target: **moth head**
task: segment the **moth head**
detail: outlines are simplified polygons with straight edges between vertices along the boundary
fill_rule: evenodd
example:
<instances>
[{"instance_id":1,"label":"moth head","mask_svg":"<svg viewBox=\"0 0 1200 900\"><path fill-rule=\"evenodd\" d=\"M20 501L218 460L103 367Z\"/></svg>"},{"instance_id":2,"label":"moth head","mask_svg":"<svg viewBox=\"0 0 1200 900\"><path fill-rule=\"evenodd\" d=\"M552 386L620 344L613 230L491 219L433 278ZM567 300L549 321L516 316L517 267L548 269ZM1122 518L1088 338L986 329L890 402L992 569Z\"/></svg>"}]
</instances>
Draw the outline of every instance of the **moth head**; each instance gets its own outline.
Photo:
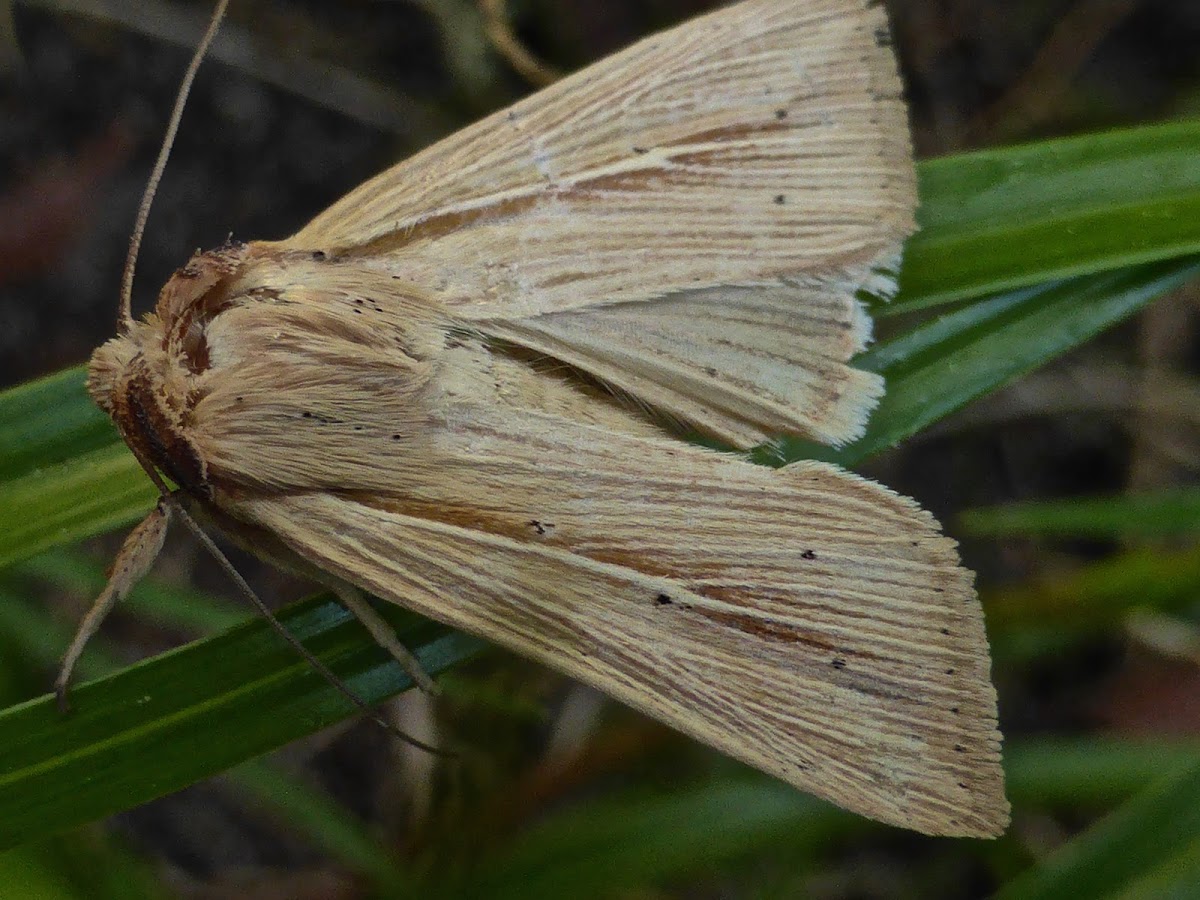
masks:
<instances>
[{"instance_id":1,"label":"moth head","mask_svg":"<svg viewBox=\"0 0 1200 900\"><path fill-rule=\"evenodd\" d=\"M194 400L194 378L199 360L205 359L204 324L223 304L230 278L238 269L244 249L238 245L199 255L174 274L160 293L156 312L126 326L121 334L96 349L89 364L87 387L94 402L107 413L144 467L153 467L196 496L208 496L206 465L187 434L185 424L189 406Z\"/></svg>"},{"instance_id":2,"label":"moth head","mask_svg":"<svg viewBox=\"0 0 1200 900\"><path fill-rule=\"evenodd\" d=\"M182 422L184 410L180 408L179 394L170 387L173 380L165 368L166 359L159 340L162 330L152 316L148 321L137 323L129 333L110 340L95 351L90 362L87 386L92 398L114 421L122 437L145 467L152 466L195 495L204 496L208 494L203 461L187 437Z\"/></svg>"}]
</instances>

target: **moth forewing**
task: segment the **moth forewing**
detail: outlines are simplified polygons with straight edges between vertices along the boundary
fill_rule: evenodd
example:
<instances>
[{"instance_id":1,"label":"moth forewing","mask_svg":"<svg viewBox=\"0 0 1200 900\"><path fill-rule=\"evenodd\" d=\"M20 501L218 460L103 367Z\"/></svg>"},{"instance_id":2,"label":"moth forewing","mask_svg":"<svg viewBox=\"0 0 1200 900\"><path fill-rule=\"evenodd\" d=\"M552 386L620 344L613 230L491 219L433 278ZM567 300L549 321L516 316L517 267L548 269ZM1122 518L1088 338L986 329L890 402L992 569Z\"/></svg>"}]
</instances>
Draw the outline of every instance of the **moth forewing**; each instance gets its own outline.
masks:
<instances>
[{"instance_id":1,"label":"moth forewing","mask_svg":"<svg viewBox=\"0 0 1200 900\"><path fill-rule=\"evenodd\" d=\"M321 250L435 288L444 306L482 330L561 360L735 446L750 447L785 431L836 444L858 436L883 388L879 378L846 365L868 336L854 293L863 288L888 295L903 241L914 228L915 184L904 103L881 7L867 0L746 0L651 37L455 134L355 190L282 245L287 249ZM633 321L650 303L655 321ZM714 307L723 312L712 328Z\"/></svg>"},{"instance_id":2,"label":"moth forewing","mask_svg":"<svg viewBox=\"0 0 1200 900\"><path fill-rule=\"evenodd\" d=\"M393 470L394 487L303 496L290 491L226 504L236 515L276 534L297 554L372 591L552 665L763 770L866 815L932 833L980 836L998 833L1007 818L982 616L966 572L930 517L909 500L832 466L804 462L777 472L630 429L584 424L597 400L572 395L578 414L569 419L530 405L524 370L475 350L461 352L454 377L480 365L469 400L454 390L435 393L421 458ZM321 426L312 427L283 468L324 441ZM386 443L387 420L359 419L369 442Z\"/></svg>"},{"instance_id":3,"label":"moth forewing","mask_svg":"<svg viewBox=\"0 0 1200 900\"><path fill-rule=\"evenodd\" d=\"M883 383L847 364L869 337L869 321L854 295L861 287L884 291L913 217L914 179L900 89L878 5L867 0L746 0L643 42L435 146L364 185L288 241L231 246L197 257L164 287L156 312L95 354L89 387L132 444L238 538L264 555L341 585L354 585L532 656L771 774L879 820L938 834L997 835L1008 819L982 612L952 544L914 502L832 466L807 462L776 470L668 439L656 416L681 420L742 447L783 431L838 443L859 433Z\"/></svg>"}]
</instances>

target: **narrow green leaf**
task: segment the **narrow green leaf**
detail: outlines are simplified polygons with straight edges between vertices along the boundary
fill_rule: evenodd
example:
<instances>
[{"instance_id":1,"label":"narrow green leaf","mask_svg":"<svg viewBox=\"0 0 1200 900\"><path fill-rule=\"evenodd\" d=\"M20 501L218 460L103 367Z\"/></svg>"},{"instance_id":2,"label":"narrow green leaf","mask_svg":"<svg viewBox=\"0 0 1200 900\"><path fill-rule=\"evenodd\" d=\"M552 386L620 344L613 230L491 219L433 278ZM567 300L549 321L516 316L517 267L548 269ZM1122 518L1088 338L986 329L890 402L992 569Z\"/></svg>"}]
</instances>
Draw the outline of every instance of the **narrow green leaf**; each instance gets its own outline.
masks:
<instances>
[{"instance_id":1,"label":"narrow green leaf","mask_svg":"<svg viewBox=\"0 0 1200 900\"><path fill-rule=\"evenodd\" d=\"M1113 900L1195 900L1200 882L1200 835L1198 835L1177 854L1160 862L1156 867L1149 867L1146 872L1135 878L1113 896Z\"/></svg>"},{"instance_id":2,"label":"narrow green leaf","mask_svg":"<svg viewBox=\"0 0 1200 900\"><path fill-rule=\"evenodd\" d=\"M1178 550L1161 550L1154 548L1139 548L1087 565L1065 575L1053 574L1032 583L980 591L990 628L999 630L1036 624L1055 627L1059 632L1093 630L1110 625L1127 614L1134 606L1167 611L1181 609L1193 603L1200 592L1200 545Z\"/></svg>"},{"instance_id":3,"label":"narrow green leaf","mask_svg":"<svg viewBox=\"0 0 1200 900\"><path fill-rule=\"evenodd\" d=\"M85 830L0 853L0 882L5 900L145 900L166 900L169 894L149 865L124 848L114 837Z\"/></svg>"},{"instance_id":4,"label":"narrow green leaf","mask_svg":"<svg viewBox=\"0 0 1200 900\"><path fill-rule=\"evenodd\" d=\"M1075 900L1080 897L1097 898L1118 896L1160 865L1176 857L1192 845L1200 831L1200 766L1193 762L1157 781L1087 831L1070 841L1039 865L1008 883L996 896L996 900Z\"/></svg>"},{"instance_id":5,"label":"narrow green leaf","mask_svg":"<svg viewBox=\"0 0 1200 900\"><path fill-rule=\"evenodd\" d=\"M888 448L1013 379L1053 359L1143 307L1146 303L1200 274L1200 261L1194 259L1162 263L1075 280L1023 296L1022 302L989 321L942 340L937 351L893 363L901 371L898 377L889 380L887 393L873 415L867 436L836 454L838 459L848 465Z\"/></svg>"},{"instance_id":6,"label":"narrow green leaf","mask_svg":"<svg viewBox=\"0 0 1200 900\"><path fill-rule=\"evenodd\" d=\"M87 900L84 892L72 883L57 859L40 847L31 845L0 853L0 883L10 886L16 886L16 891L8 895L13 900Z\"/></svg>"},{"instance_id":7,"label":"narrow green leaf","mask_svg":"<svg viewBox=\"0 0 1200 900\"><path fill-rule=\"evenodd\" d=\"M1149 535L1167 535L1200 531L1200 488L1177 487L1158 493L1100 498L1074 498L1060 501L1030 502L965 511L958 517L963 533L988 537L1018 535L1083 535L1097 537L1115 537L1132 534Z\"/></svg>"},{"instance_id":8,"label":"narrow green leaf","mask_svg":"<svg viewBox=\"0 0 1200 900\"><path fill-rule=\"evenodd\" d=\"M255 620L210 640L200 641L74 690L72 713L63 717L48 696L0 712L0 850L116 812L181 788L356 713L345 699L307 666L264 622ZM363 699L372 705L411 686L409 678L364 632L361 625L331 598L315 598L284 609L279 619ZM433 675L475 653L482 643L391 606L381 610L428 671Z\"/></svg>"},{"instance_id":9,"label":"narrow green leaf","mask_svg":"<svg viewBox=\"0 0 1200 900\"><path fill-rule=\"evenodd\" d=\"M1113 270L1200 252L1200 118L1182 121L932 159L919 165L921 204L917 215L922 229L908 244L896 312L1060 279Z\"/></svg>"},{"instance_id":10,"label":"narrow green leaf","mask_svg":"<svg viewBox=\"0 0 1200 900\"><path fill-rule=\"evenodd\" d=\"M411 887L395 861L354 817L326 795L261 761L250 761L230 771L227 777L238 784L243 794L280 817L287 826L343 862L351 870L370 878L377 888L385 888L394 897ZM0 634L19 650L19 656L48 671L52 670L70 638L69 631L24 600L0 589ZM150 616L193 628L213 629L215 625L231 626L246 621L247 612L215 607L211 599L190 591L173 591L164 586L143 582L129 599L129 606L148 608ZM72 570L79 554L56 553L45 555L3 574L6 580L17 574L59 579L62 575L73 581L92 585L104 583L103 571L87 560L80 571ZM78 667L79 674L92 678L118 670L121 666L107 648L102 634L92 640Z\"/></svg>"},{"instance_id":11,"label":"narrow green leaf","mask_svg":"<svg viewBox=\"0 0 1200 900\"><path fill-rule=\"evenodd\" d=\"M109 420L89 399L84 388L86 373L83 366L77 366L25 384L0 392L0 481L10 481L39 468L53 466L66 460L119 442L115 428Z\"/></svg>"},{"instance_id":12,"label":"narrow green leaf","mask_svg":"<svg viewBox=\"0 0 1200 900\"><path fill-rule=\"evenodd\" d=\"M1004 757L1008 793L1017 806L1101 808L1127 799L1159 779L1163 773L1187 766L1200 766L1200 740L1089 735L1085 737L1046 737L1006 743Z\"/></svg>"},{"instance_id":13,"label":"narrow green leaf","mask_svg":"<svg viewBox=\"0 0 1200 900\"><path fill-rule=\"evenodd\" d=\"M7 566L58 545L77 542L136 521L153 509L158 493L123 443L116 442L56 465L33 470L13 480L0 482L0 567Z\"/></svg>"}]
</instances>

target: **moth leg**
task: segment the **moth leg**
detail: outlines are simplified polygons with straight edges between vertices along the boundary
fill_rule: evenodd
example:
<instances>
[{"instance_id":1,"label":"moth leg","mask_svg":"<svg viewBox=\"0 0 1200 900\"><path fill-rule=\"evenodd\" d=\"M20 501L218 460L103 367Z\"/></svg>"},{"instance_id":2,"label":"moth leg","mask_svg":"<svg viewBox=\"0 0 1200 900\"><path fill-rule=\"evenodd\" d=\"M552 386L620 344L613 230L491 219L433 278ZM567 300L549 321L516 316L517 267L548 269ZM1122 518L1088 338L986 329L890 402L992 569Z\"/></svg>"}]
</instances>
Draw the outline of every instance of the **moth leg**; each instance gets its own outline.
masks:
<instances>
[{"instance_id":1,"label":"moth leg","mask_svg":"<svg viewBox=\"0 0 1200 900\"><path fill-rule=\"evenodd\" d=\"M422 667L415 655L400 641L391 625L373 608L358 589L347 584L339 584L333 587L339 598L346 607L367 629L375 641L395 659L423 692L436 696L440 691L432 678Z\"/></svg>"},{"instance_id":2,"label":"moth leg","mask_svg":"<svg viewBox=\"0 0 1200 900\"><path fill-rule=\"evenodd\" d=\"M161 551L170 521L171 507L165 498L160 500L156 507L127 537L111 568L107 584L81 622L76 634L62 660L54 688L59 708L65 712L68 708L67 691L73 670L89 639L94 635L109 612L146 574Z\"/></svg>"}]
</instances>

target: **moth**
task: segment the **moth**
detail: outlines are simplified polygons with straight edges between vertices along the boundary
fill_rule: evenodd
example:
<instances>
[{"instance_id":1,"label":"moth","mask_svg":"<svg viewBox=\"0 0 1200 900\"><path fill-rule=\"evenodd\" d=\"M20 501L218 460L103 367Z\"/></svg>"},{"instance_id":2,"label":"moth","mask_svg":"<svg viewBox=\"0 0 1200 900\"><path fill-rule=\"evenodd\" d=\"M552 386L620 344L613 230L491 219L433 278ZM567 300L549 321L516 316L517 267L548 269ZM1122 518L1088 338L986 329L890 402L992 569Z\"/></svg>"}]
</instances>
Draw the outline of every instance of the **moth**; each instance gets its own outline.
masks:
<instances>
[{"instance_id":1,"label":"moth","mask_svg":"<svg viewBox=\"0 0 1200 900\"><path fill-rule=\"evenodd\" d=\"M87 387L149 472L174 483L189 506L258 554L316 577L350 599L366 591L531 657L752 766L860 814L930 834L996 836L1007 824L996 705L981 609L953 543L914 501L832 465L804 461L773 469L674 437L687 429L741 452L786 433L837 445L859 436L885 385L851 363L872 328L856 293L891 294L904 240L914 230L915 178L902 91L881 6L872 0L744 0L647 39L453 135L362 185L287 240L232 244L195 256L163 287L155 309L94 352ZM131 535L115 580L136 578L161 545L165 516L157 511Z\"/></svg>"}]
</instances>

